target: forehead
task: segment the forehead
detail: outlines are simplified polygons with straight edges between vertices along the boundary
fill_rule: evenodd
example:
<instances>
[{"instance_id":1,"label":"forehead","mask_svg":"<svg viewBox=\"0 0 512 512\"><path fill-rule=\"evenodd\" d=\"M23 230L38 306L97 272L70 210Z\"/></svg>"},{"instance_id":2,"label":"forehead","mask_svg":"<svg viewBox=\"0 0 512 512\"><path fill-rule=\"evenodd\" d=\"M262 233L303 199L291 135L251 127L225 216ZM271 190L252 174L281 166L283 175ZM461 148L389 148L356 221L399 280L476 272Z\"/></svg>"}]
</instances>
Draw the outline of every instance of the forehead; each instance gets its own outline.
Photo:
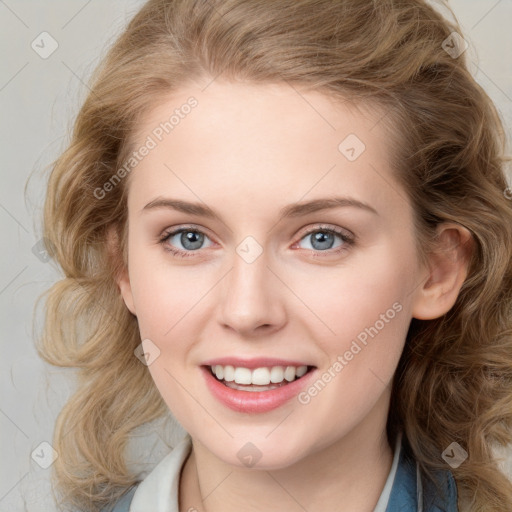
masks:
<instances>
[{"instance_id":1,"label":"forehead","mask_svg":"<svg viewBox=\"0 0 512 512\"><path fill-rule=\"evenodd\" d=\"M221 199L230 190L232 194L257 199L259 192L265 192L265 203L276 202L276 206L281 206L284 191L287 199L299 200L306 194L326 194L335 186L356 196L366 189L366 199L385 200L398 189L391 168L392 141L382 122L383 109L371 104L357 104L316 91L305 91L289 84L251 84L215 81L207 85L192 85L179 89L160 99L145 115L136 127L133 148L140 148L150 140L151 148L130 174L130 203L139 210L145 205L140 203L166 191L179 191L195 201L200 194Z\"/></svg>"},{"instance_id":2,"label":"forehead","mask_svg":"<svg viewBox=\"0 0 512 512\"><path fill-rule=\"evenodd\" d=\"M282 142L294 136L300 136L314 143L326 137L334 136L334 143L350 123L354 132L363 132L367 129L373 130L386 114L383 106L370 99L356 102L349 97L337 96L320 91L306 90L297 85L282 83L259 84L218 80L205 84L193 82L166 94L157 96L152 105L135 126L131 139L136 144L142 142L147 135L155 131L155 137L168 139L171 131L174 139L187 129L188 122L183 121L188 117L192 118L193 130L197 139L204 134L210 141L217 135L222 138L224 129L236 127L236 133L230 134L239 138L247 137L245 148L251 142L247 135L260 135L264 132L270 133ZM192 102L196 105L192 109L187 105ZM378 128L374 135L380 136Z\"/></svg>"}]
</instances>

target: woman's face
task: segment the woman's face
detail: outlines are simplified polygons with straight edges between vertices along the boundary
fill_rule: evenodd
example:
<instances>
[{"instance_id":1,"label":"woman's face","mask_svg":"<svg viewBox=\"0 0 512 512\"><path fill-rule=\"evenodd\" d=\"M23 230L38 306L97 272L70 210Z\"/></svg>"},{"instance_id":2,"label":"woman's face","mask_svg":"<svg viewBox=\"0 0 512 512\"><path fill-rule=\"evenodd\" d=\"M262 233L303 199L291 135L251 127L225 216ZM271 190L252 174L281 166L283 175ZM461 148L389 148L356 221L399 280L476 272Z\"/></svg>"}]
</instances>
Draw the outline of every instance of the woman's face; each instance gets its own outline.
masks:
<instances>
[{"instance_id":1,"label":"woman's face","mask_svg":"<svg viewBox=\"0 0 512 512\"><path fill-rule=\"evenodd\" d=\"M193 438L226 463L243 466L251 456L263 468L283 468L346 437L364 443L368 436L382 434L387 416L391 382L415 308L418 287L427 275L417 260L412 207L390 168L391 142L379 121L383 112L364 113L346 103L335 103L318 92L302 92L287 85L248 85L214 81L203 90L194 86L181 89L148 113L136 134L137 162L129 176L128 275L119 283L126 304L137 318L151 374L169 409ZM214 360L235 357L241 361L224 361L222 374L243 381L249 378L261 383L295 376L293 369L280 373L276 366L315 367L293 384L280 385L277 391L239 391L216 381L206 366Z\"/></svg>"}]
</instances>

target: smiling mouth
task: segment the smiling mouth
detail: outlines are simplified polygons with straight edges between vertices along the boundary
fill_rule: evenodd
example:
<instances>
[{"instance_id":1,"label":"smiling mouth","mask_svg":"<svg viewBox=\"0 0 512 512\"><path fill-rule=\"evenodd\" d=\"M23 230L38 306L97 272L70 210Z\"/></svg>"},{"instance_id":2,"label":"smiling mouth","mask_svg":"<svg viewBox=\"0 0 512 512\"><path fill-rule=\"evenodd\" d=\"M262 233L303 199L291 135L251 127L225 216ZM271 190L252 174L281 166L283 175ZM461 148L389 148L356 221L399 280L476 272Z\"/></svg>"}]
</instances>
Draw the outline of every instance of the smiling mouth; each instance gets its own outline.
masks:
<instances>
[{"instance_id":1,"label":"smiling mouth","mask_svg":"<svg viewBox=\"0 0 512 512\"><path fill-rule=\"evenodd\" d=\"M257 368L253 370L246 368L237 368L230 366L215 365L206 367L214 378L227 387L237 390L255 392L268 391L282 387L302 378L317 367L304 365L296 367L291 366L283 367L281 366Z\"/></svg>"}]
</instances>

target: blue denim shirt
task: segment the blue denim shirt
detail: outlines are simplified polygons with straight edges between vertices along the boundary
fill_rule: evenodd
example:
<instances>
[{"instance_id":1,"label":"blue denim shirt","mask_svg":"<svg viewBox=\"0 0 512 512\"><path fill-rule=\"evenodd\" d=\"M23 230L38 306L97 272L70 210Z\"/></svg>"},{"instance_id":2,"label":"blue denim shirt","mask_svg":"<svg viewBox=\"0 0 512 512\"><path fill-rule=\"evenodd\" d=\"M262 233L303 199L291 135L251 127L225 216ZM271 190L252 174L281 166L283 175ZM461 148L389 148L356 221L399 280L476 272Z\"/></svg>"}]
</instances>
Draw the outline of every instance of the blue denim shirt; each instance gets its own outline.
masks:
<instances>
[{"instance_id":1,"label":"blue denim shirt","mask_svg":"<svg viewBox=\"0 0 512 512\"><path fill-rule=\"evenodd\" d=\"M436 472L436 476L439 482L442 491L445 494L441 496L437 495L436 489L432 483L424 484L421 479L419 467L416 461L406 456L404 450L402 450L400 456L399 462L392 489L386 510L386 512L458 512L457 499L457 487L451 471L445 470Z\"/></svg>"},{"instance_id":2,"label":"blue denim shirt","mask_svg":"<svg viewBox=\"0 0 512 512\"><path fill-rule=\"evenodd\" d=\"M401 444L396 470L385 512L458 512L457 501L457 490L455 481L452 474L448 469L435 473L444 495L440 496L436 494L435 486L428 484L424 484L419 476L419 467L415 460L407 455ZM104 508L101 512L129 512L131 503L138 487L138 483L128 491L113 507ZM153 509L147 512L159 512Z\"/></svg>"}]
</instances>

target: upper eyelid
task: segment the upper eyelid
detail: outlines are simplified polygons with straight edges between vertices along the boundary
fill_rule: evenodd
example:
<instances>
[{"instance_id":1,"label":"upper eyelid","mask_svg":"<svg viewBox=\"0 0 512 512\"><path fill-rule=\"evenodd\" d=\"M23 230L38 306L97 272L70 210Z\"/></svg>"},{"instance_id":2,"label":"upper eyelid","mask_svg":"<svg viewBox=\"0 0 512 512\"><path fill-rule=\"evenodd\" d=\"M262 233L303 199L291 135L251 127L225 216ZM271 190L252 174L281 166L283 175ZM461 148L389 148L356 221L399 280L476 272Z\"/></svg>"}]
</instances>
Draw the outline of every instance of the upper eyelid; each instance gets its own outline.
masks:
<instances>
[{"instance_id":1,"label":"upper eyelid","mask_svg":"<svg viewBox=\"0 0 512 512\"><path fill-rule=\"evenodd\" d=\"M336 227L323 223L316 226L305 228L304 227L304 231L301 231L301 238L311 233L312 232L325 230L323 231L330 231L335 233L339 235L343 234L351 238L355 238L355 234L351 231L346 228L341 227L337 226Z\"/></svg>"}]
</instances>

